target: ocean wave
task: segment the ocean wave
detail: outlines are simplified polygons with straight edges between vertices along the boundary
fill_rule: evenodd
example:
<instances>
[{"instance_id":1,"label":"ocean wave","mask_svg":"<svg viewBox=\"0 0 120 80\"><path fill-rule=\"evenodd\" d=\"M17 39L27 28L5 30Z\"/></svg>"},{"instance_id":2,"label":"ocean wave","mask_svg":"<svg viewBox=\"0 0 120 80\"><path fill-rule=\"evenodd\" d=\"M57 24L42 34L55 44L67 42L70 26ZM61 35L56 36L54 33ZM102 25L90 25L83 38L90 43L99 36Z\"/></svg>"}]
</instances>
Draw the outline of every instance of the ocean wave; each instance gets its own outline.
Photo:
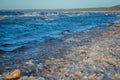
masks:
<instances>
[{"instance_id":1,"label":"ocean wave","mask_svg":"<svg viewBox=\"0 0 120 80\"><path fill-rule=\"evenodd\" d=\"M23 45L19 46L11 46L13 45L9 46L11 45L7 46L8 45L4 46L0 46L0 52L12 52L21 51L25 50L26 46L21 46Z\"/></svg>"},{"instance_id":2,"label":"ocean wave","mask_svg":"<svg viewBox=\"0 0 120 80\"><path fill-rule=\"evenodd\" d=\"M110 12L105 15L105 13L93 12L94 13L84 12L42 12L36 12L30 13L32 12L25 13L27 12L21 12L24 14L12 15L2 15L7 17L3 18L5 19L0 20L0 27L1 25L0 32L0 44L0 49L4 51L12 51L17 50L19 51L26 48L22 45L27 44L33 44L31 43L35 41L40 42L52 42L62 40L60 39L64 36L66 36L61 34L63 31L68 30L70 31L70 34L72 34L76 32L85 30L93 27L102 25L111 23L111 21L115 21L118 22L119 20L119 13L114 13Z\"/></svg>"}]
</instances>

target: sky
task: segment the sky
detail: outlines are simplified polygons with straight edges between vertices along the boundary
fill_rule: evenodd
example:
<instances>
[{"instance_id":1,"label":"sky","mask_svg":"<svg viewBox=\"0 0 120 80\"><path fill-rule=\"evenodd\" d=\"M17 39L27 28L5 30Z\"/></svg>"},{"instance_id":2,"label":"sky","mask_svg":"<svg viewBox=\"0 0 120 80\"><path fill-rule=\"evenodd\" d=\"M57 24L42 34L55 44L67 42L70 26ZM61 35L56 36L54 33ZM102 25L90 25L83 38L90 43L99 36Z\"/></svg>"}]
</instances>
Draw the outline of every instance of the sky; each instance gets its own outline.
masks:
<instances>
[{"instance_id":1,"label":"sky","mask_svg":"<svg viewBox=\"0 0 120 80\"><path fill-rule=\"evenodd\" d=\"M120 4L120 0L0 0L0 9L64 9L79 8L85 8L100 7L108 7L116 5L119 5Z\"/></svg>"}]
</instances>

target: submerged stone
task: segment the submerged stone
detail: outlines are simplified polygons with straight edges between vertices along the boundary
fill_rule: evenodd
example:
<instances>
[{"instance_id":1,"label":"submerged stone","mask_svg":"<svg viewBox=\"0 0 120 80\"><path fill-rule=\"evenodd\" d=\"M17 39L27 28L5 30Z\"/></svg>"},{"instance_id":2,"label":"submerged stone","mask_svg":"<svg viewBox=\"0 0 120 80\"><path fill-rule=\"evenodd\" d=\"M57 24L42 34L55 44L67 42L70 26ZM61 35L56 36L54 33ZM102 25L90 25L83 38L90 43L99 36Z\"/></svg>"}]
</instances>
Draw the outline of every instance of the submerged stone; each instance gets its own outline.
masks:
<instances>
[{"instance_id":1,"label":"submerged stone","mask_svg":"<svg viewBox=\"0 0 120 80\"><path fill-rule=\"evenodd\" d=\"M71 32L69 31L71 30L64 30L61 34L65 35Z\"/></svg>"},{"instance_id":2,"label":"submerged stone","mask_svg":"<svg viewBox=\"0 0 120 80\"><path fill-rule=\"evenodd\" d=\"M20 76L21 71L19 69L15 69L15 70L10 73L11 74L5 75L5 80L11 80L19 78Z\"/></svg>"},{"instance_id":3,"label":"submerged stone","mask_svg":"<svg viewBox=\"0 0 120 80\"><path fill-rule=\"evenodd\" d=\"M120 23L115 23L117 24L113 24L115 25L113 26L120 27Z\"/></svg>"}]
</instances>

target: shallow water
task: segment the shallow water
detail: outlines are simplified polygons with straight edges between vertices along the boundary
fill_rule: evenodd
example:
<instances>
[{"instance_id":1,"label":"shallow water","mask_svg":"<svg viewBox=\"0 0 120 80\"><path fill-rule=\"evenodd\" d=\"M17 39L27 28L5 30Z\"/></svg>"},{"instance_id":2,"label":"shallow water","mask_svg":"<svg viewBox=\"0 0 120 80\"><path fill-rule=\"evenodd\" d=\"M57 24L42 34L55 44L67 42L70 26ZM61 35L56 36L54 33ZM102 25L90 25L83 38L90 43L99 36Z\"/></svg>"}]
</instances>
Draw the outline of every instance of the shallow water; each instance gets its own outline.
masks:
<instances>
[{"instance_id":1,"label":"shallow water","mask_svg":"<svg viewBox=\"0 0 120 80\"><path fill-rule=\"evenodd\" d=\"M22 48L25 48L25 46L30 46L30 45L43 42L44 43L53 41L60 40L66 35L64 33L64 35L61 33L67 30L69 30L70 31L66 34L74 34L75 32L79 32L93 27L98 26L109 24L111 24L118 21L120 13L110 12L106 13L90 12L48 12L42 11L44 12L39 11L35 12L14 12L15 11L7 12L2 12L1 10L0 15L0 16L4 18L0 19L0 50L3 51L7 52L8 51L13 51L20 48L22 51Z\"/></svg>"}]
</instances>

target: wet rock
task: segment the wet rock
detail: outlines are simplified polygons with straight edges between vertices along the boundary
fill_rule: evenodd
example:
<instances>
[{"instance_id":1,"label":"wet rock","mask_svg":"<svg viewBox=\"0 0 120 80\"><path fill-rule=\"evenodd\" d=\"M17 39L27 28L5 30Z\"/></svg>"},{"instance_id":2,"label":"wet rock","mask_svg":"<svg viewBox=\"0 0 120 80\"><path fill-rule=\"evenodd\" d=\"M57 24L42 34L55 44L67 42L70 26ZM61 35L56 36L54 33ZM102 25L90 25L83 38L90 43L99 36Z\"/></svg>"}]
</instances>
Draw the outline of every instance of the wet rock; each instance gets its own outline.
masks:
<instances>
[{"instance_id":1,"label":"wet rock","mask_svg":"<svg viewBox=\"0 0 120 80\"><path fill-rule=\"evenodd\" d=\"M45 66L41 63L40 63L36 65L37 69L41 69Z\"/></svg>"},{"instance_id":2,"label":"wet rock","mask_svg":"<svg viewBox=\"0 0 120 80\"><path fill-rule=\"evenodd\" d=\"M12 63L17 64L18 64L23 61L21 60L16 60Z\"/></svg>"},{"instance_id":3,"label":"wet rock","mask_svg":"<svg viewBox=\"0 0 120 80\"><path fill-rule=\"evenodd\" d=\"M65 35L71 32L69 31L71 30L66 30L61 33L61 34Z\"/></svg>"},{"instance_id":4,"label":"wet rock","mask_svg":"<svg viewBox=\"0 0 120 80\"><path fill-rule=\"evenodd\" d=\"M52 75L51 74L47 74L47 77L52 77Z\"/></svg>"},{"instance_id":5,"label":"wet rock","mask_svg":"<svg viewBox=\"0 0 120 80\"><path fill-rule=\"evenodd\" d=\"M71 38L69 38L64 41L66 42L79 42L79 39Z\"/></svg>"},{"instance_id":6,"label":"wet rock","mask_svg":"<svg viewBox=\"0 0 120 80\"><path fill-rule=\"evenodd\" d=\"M30 65L34 65L34 64L32 60L30 60L24 64Z\"/></svg>"},{"instance_id":7,"label":"wet rock","mask_svg":"<svg viewBox=\"0 0 120 80\"><path fill-rule=\"evenodd\" d=\"M98 72L104 73L106 71L104 69L100 68L98 68Z\"/></svg>"},{"instance_id":8,"label":"wet rock","mask_svg":"<svg viewBox=\"0 0 120 80\"><path fill-rule=\"evenodd\" d=\"M25 50L26 49L28 48L25 46L20 46L16 48L15 48L12 50L9 51L14 52L20 52Z\"/></svg>"},{"instance_id":9,"label":"wet rock","mask_svg":"<svg viewBox=\"0 0 120 80\"><path fill-rule=\"evenodd\" d=\"M7 67L6 65L5 70L10 70L12 68L8 66Z\"/></svg>"},{"instance_id":10,"label":"wet rock","mask_svg":"<svg viewBox=\"0 0 120 80\"><path fill-rule=\"evenodd\" d=\"M52 41L56 39L50 36L46 36L42 38L46 39L45 40L45 42L50 41Z\"/></svg>"},{"instance_id":11,"label":"wet rock","mask_svg":"<svg viewBox=\"0 0 120 80\"><path fill-rule=\"evenodd\" d=\"M91 74L87 76L88 80L94 80L96 78L96 74Z\"/></svg>"},{"instance_id":12,"label":"wet rock","mask_svg":"<svg viewBox=\"0 0 120 80\"><path fill-rule=\"evenodd\" d=\"M85 54L86 52L87 51L82 49L78 51L82 54Z\"/></svg>"},{"instance_id":13,"label":"wet rock","mask_svg":"<svg viewBox=\"0 0 120 80\"><path fill-rule=\"evenodd\" d=\"M39 73L44 75L48 72L44 69L41 69L40 68Z\"/></svg>"},{"instance_id":14,"label":"wet rock","mask_svg":"<svg viewBox=\"0 0 120 80\"><path fill-rule=\"evenodd\" d=\"M120 27L120 23L115 23L117 24L113 24L115 25L113 26Z\"/></svg>"},{"instance_id":15,"label":"wet rock","mask_svg":"<svg viewBox=\"0 0 120 80\"><path fill-rule=\"evenodd\" d=\"M0 54L4 53L5 51L0 49Z\"/></svg>"},{"instance_id":16,"label":"wet rock","mask_svg":"<svg viewBox=\"0 0 120 80\"><path fill-rule=\"evenodd\" d=\"M21 72L20 69L15 69L15 70L10 73L11 74L5 75L5 80L12 80L20 77Z\"/></svg>"}]
</instances>

